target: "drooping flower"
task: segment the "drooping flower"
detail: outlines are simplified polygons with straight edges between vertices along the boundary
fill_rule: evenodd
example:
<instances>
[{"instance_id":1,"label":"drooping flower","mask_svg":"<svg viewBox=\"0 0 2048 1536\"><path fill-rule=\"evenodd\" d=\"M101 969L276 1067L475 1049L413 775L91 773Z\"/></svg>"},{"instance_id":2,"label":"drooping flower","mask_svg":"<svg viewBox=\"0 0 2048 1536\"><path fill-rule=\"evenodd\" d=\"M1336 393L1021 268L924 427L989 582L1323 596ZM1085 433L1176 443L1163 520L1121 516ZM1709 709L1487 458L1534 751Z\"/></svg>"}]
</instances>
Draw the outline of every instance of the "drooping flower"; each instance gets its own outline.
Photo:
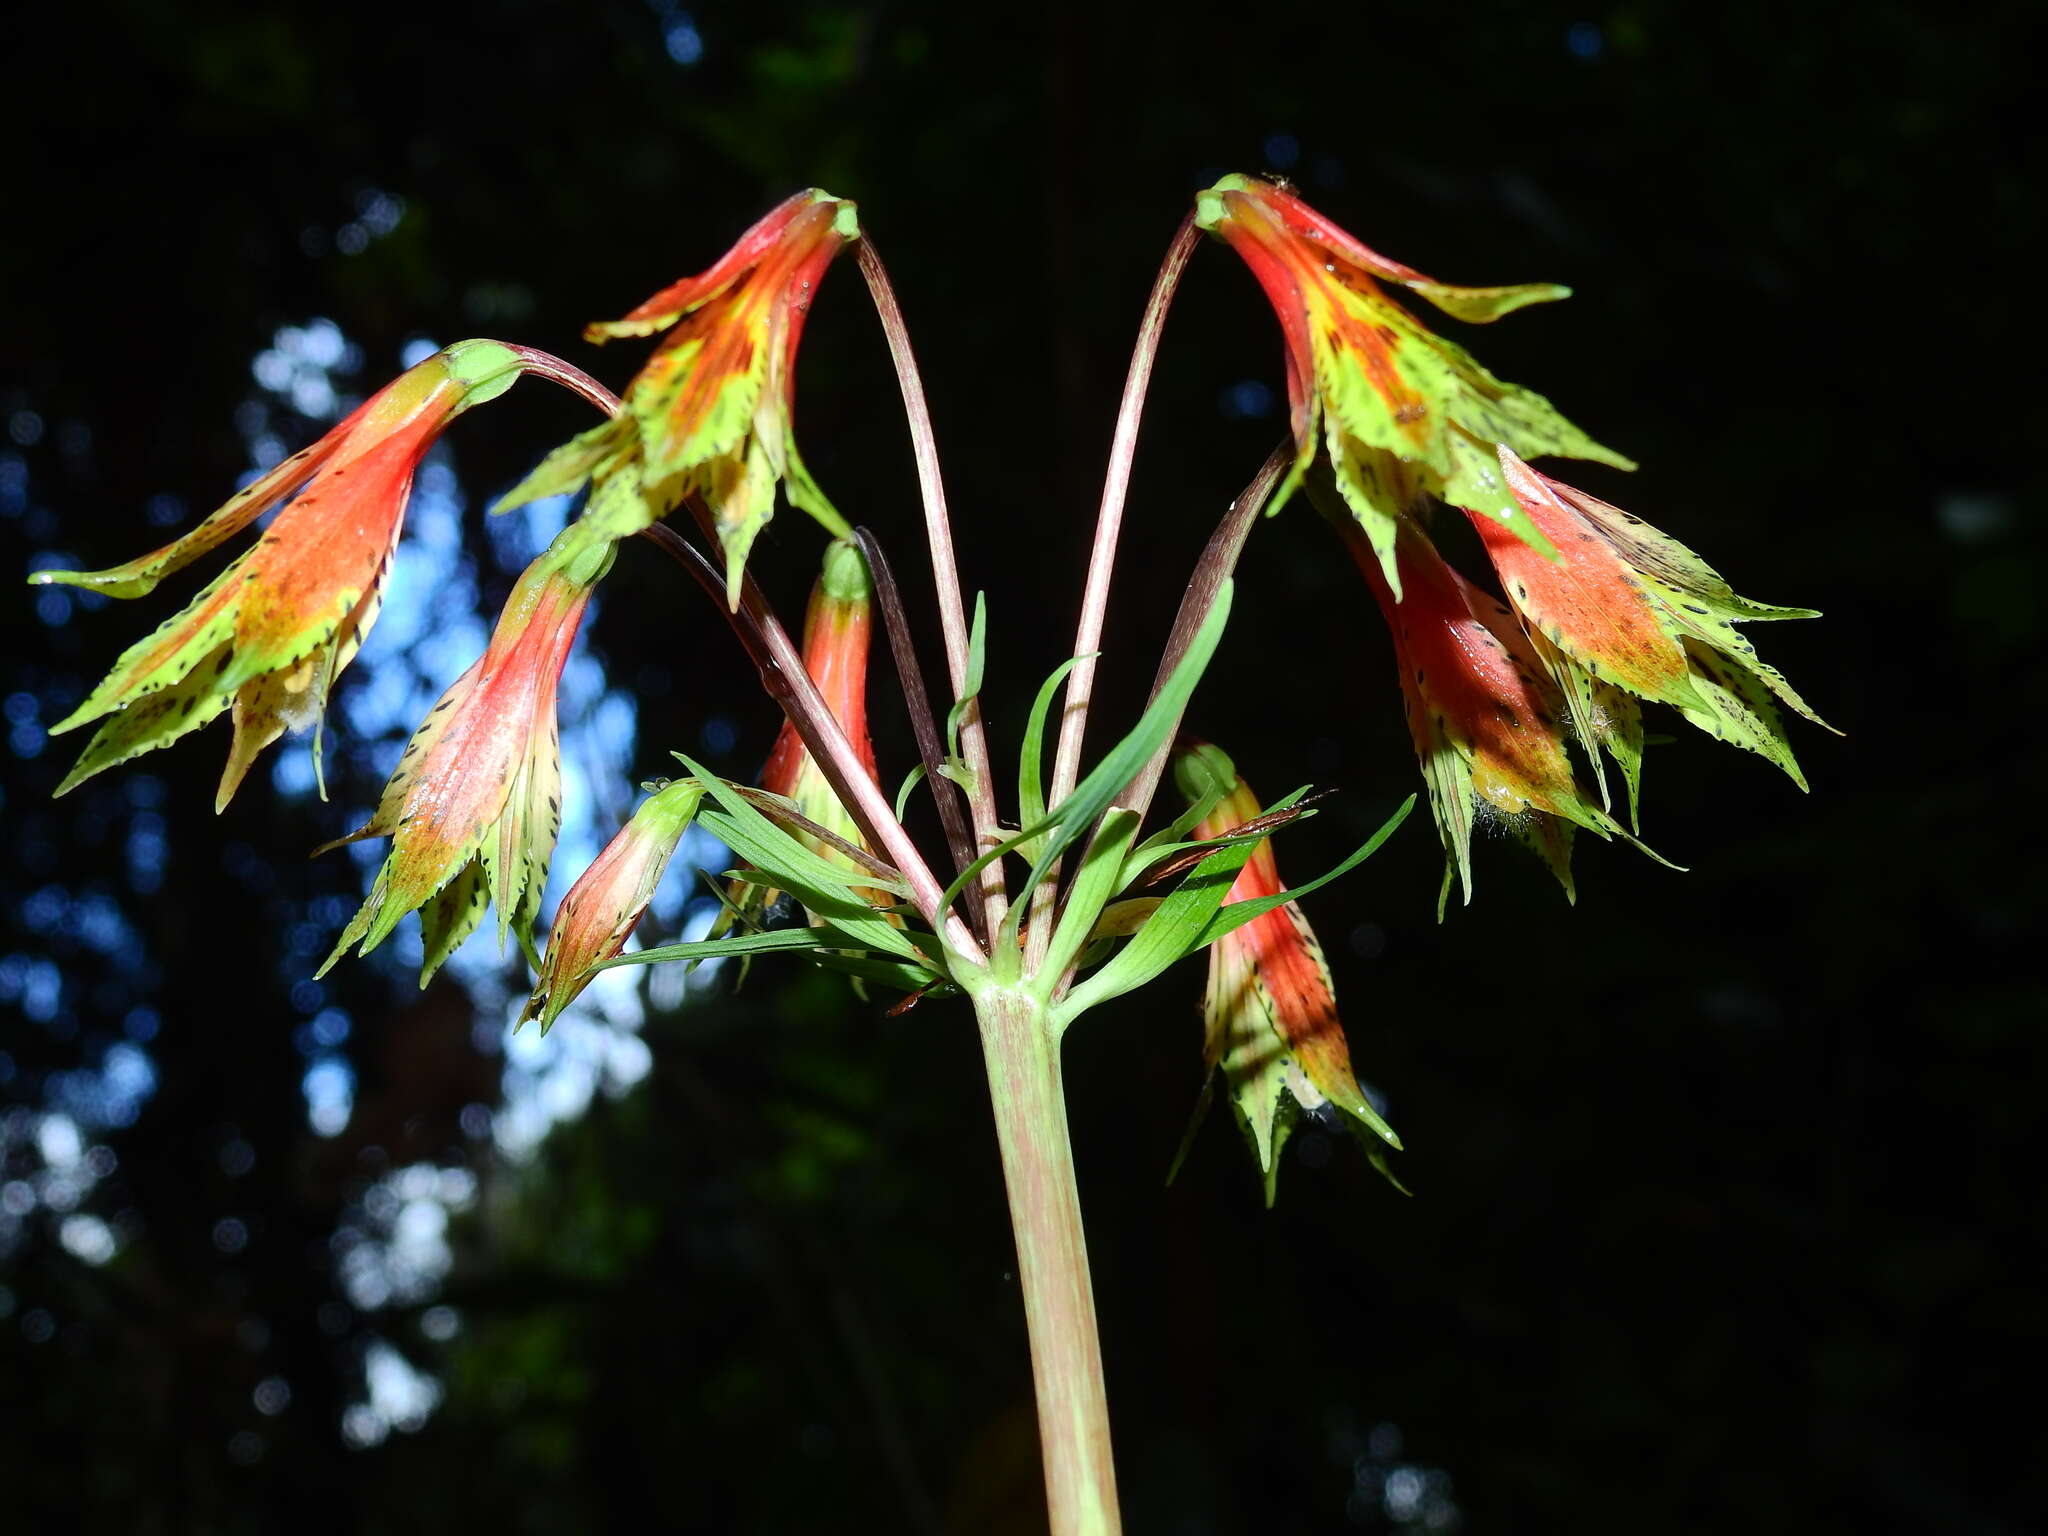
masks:
<instances>
[{"instance_id":1,"label":"drooping flower","mask_svg":"<svg viewBox=\"0 0 2048 1536\"><path fill-rule=\"evenodd\" d=\"M1386 581L1400 593L1399 570L1393 554L1399 520L1427 495L1482 514L1544 551L1547 542L1522 513L1499 472L1494 445L1503 441L1524 455L1554 454L1634 467L1628 460L1590 439L1539 395L1496 378L1462 348L1432 332L1384 292L1383 281L1401 285L1461 321L1488 322L1525 305L1565 297L1570 290L1550 283L1472 289L1446 285L1377 254L1276 183L1233 174L1197 196L1197 226L1226 241L1251 267L1281 322L1286 342L1292 427L1299 454L1293 472L1271 504L1276 511L1313 458L1319 442L1326 446L1338 487L1381 562Z\"/></svg>"},{"instance_id":2,"label":"drooping flower","mask_svg":"<svg viewBox=\"0 0 2048 1536\"><path fill-rule=\"evenodd\" d=\"M367 824L327 848L374 836L392 837L393 845L366 901L321 968L321 975L353 944L364 954L383 941L407 912L420 911L424 952L422 986L477 925L487 900L497 905L501 943L508 929L528 949L560 823L560 770L556 710L558 684L591 592L610 565L614 544L580 521L572 524L521 575L482 656L448 689L413 735Z\"/></svg>"},{"instance_id":3,"label":"drooping flower","mask_svg":"<svg viewBox=\"0 0 2048 1536\"><path fill-rule=\"evenodd\" d=\"M253 546L210 583L185 609L126 651L98 687L55 731L108 717L56 791L61 794L97 772L177 739L233 707L234 740L216 800L223 809L258 754L286 730L319 720L334 682L374 622L416 468L441 432L460 413L506 391L531 364L520 352L492 340L457 343L424 360L370 398L313 445L275 466L174 543L119 567L94 572L40 571L31 581L74 585L123 598L145 595L162 579L234 536L279 503L284 505Z\"/></svg>"},{"instance_id":4,"label":"drooping flower","mask_svg":"<svg viewBox=\"0 0 2048 1536\"><path fill-rule=\"evenodd\" d=\"M858 761L872 778L877 770L867 722L866 680L871 631L871 590L865 562L856 544L836 539L829 547L806 609L803 637L805 668L853 747ZM760 779L760 788L790 800L805 818L856 847L866 848L863 834L789 721L785 721L775 740ZM756 916L774 903L777 893L740 882L731 894L742 910ZM796 829L797 839L829 861L851 867L851 861L830 843ZM882 891L864 893L877 905L887 905L892 899Z\"/></svg>"},{"instance_id":5,"label":"drooping flower","mask_svg":"<svg viewBox=\"0 0 2048 1536\"><path fill-rule=\"evenodd\" d=\"M1212 1097L1216 1072L1221 1071L1234 1113L1264 1177L1269 1205L1275 1193L1279 1155L1299 1112L1317 1113L1330 1106L1349 1114L1392 1149L1402 1143L1359 1088L1334 1000L1333 984L1321 946L1297 903L1290 901L1230 931L1210 946L1204 1008L1204 1086L1197 1120ZM1210 744L1186 747L1176 758L1176 779L1192 805L1214 786L1231 786L1193 831L1196 839L1223 837L1261 814L1263 808L1226 755ZM1224 906L1285 891L1268 841L1261 841L1238 873Z\"/></svg>"},{"instance_id":6,"label":"drooping flower","mask_svg":"<svg viewBox=\"0 0 2048 1536\"><path fill-rule=\"evenodd\" d=\"M802 328L818 284L835 255L860 233L855 204L813 188L785 201L750 229L715 266L666 288L617 321L594 323L584 333L592 341L670 331L626 390L622 415L558 448L499 506L499 510L594 482L588 516L617 538L636 532L694 494L709 505L725 552L732 604L737 607L744 562L751 544L772 517L778 481L789 500L842 538L851 531L806 471L793 439L794 364Z\"/></svg>"},{"instance_id":7,"label":"drooping flower","mask_svg":"<svg viewBox=\"0 0 2048 1536\"><path fill-rule=\"evenodd\" d=\"M1635 698L1671 705L1702 730L1767 757L1805 788L1775 703L1826 726L1777 671L1760 660L1738 622L1814 617L1815 610L1764 605L1741 597L1693 551L1636 517L1536 471L1503 446L1499 457L1508 484L1530 521L1557 549L1547 560L1485 518L1472 518L1509 600L1538 656L1562 692L1582 749L1597 766L1603 748L1620 766L1635 805L1642 735Z\"/></svg>"},{"instance_id":8,"label":"drooping flower","mask_svg":"<svg viewBox=\"0 0 2048 1536\"><path fill-rule=\"evenodd\" d=\"M563 897L557 911L537 983L519 1022L538 1017L544 1032L592 979L599 964L618 955L647 908L675 850L695 816L705 792L695 778L669 782L650 795Z\"/></svg>"},{"instance_id":9,"label":"drooping flower","mask_svg":"<svg viewBox=\"0 0 2048 1536\"><path fill-rule=\"evenodd\" d=\"M1575 894L1568 860L1574 827L1638 844L1577 782L1565 748L1563 698L1509 611L1445 563L1419 525L1401 519L1394 554L1400 577L1399 597L1355 524L1340 528L1376 598L1392 635L1408 722L1447 859L1440 912L1455 873L1469 902L1473 885L1469 848L1476 815L1495 819L1538 852L1571 897Z\"/></svg>"}]
</instances>

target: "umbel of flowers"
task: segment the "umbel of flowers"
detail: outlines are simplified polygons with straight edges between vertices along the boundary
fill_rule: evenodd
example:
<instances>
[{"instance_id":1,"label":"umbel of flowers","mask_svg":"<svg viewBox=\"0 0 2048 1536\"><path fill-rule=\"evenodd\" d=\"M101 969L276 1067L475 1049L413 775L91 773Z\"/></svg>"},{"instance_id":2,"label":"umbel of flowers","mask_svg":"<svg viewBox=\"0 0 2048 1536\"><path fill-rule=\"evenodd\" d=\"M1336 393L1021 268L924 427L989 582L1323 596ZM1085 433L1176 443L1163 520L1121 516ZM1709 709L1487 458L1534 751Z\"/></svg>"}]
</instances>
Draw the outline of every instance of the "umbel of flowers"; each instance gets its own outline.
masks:
<instances>
[{"instance_id":1,"label":"umbel of flowers","mask_svg":"<svg viewBox=\"0 0 2048 1536\"><path fill-rule=\"evenodd\" d=\"M1486 323L1567 292L1554 284L1455 287L1373 251L1278 182L1234 174L1199 193L1154 282L1123 396L1071 652L1038 690L1017 742L1015 779L1000 778L980 702L990 651L981 602L970 625L929 411L900 305L852 203L813 188L781 202L717 261L586 336L660 339L621 397L562 360L503 341L465 341L427 358L169 546L110 570L35 575L130 599L274 513L268 527L179 612L129 649L59 729L98 727L58 791L230 713L234 729L219 807L280 734L316 723L376 614L417 464L454 420L531 373L579 393L604 419L549 453L500 506L587 489L579 515L519 578L484 650L414 731L360 837L391 840L368 896L323 966L374 948L417 911L427 982L493 907L536 976L525 1019L547 1028L604 967L793 952L898 996L893 1011L964 995L977 1021L1014 1226L1054 1533L1117 1529L1106 1399L1061 1082L1062 1033L1088 1012L1203 954L1202 1104L1221 1081L1271 1199L1280 1152L1297 1116L1342 1119L1381 1168L1401 1144L1358 1078L1304 899L1366 858L1403 823L1413 795L1352 855L1314 881L1283 887L1269 839L1316 809L1301 790L1263 804L1217 748L1174 744L1236 601L1235 562L1257 521L1303 490L1352 554L1385 622L1409 731L1453 883L1472 897L1474 826L1493 820L1531 846L1571 893L1575 835L1636 843L1646 703L1771 760L1804 788L1782 713L1817 717L1740 628L1811 613L1747 600L1684 543L1528 462L1551 456L1631 468L1530 389L1501 380L1408 307L1418 299L1459 322ZM1111 740L1086 741L1130 471L1161 329L1183 269L1206 234L1244 260L1280 322L1292 430L1220 521L1192 575L1145 709ZM555 693L594 592L630 536L660 547L705 588L786 717L758 785L735 784L684 758L685 778L662 779L558 905L543 957L535 940L562 810ZM909 420L945 666L935 709L890 564L872 533L851 528L807 472L793 430L797 348L826 268L851 251L880 316ZM725 926L710 939L625 950L691 825L728 849ZM746 573L780 494L832 537L798 644ZM911 731L878 761L867 714L870 638L885 631ZM1475 529L1489 569L1457 570L1431 535L1458 517ZM914 795L931 795L944 846L928 852L908 828ZM1170 767L1187 806L1148 830L1154 795Z\"/></svg>"}]
</instances>

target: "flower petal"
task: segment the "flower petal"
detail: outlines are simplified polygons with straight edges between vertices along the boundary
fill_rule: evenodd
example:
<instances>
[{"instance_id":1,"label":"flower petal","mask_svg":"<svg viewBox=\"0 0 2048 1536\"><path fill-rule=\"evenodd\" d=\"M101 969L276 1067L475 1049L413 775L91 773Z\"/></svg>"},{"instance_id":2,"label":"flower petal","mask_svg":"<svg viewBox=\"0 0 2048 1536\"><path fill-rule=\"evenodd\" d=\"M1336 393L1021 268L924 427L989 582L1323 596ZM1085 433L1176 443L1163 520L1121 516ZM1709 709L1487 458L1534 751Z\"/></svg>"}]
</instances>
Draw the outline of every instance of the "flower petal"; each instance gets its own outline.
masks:
<instances>
[{"instance_id":1,"label":"flower petal","mask_svg":"<svg viewBox=\"0 0 2048 1536\"><path fill-rule=\"evenodd\" d=\"M340 450L341 438L335 431L261 475L179 539L155 551L115 567L92 572L38 571L29 578L36 584L63 584L89 588L115 597L131 598L149 594L164 576L176 571L234 536L299 487Z\"/></svg>"},{"instance_id":2,"label":"flower petal","mask_svg":"<svg viewBox=\"0 0 2048 1536\"><path fill-rule=\"evenodd\" d=\"M815 207L825 206L830 222L841 229L844 239L858 234L851 205L815 188L791 196L750 227L719 261L702 273L683 278L649 298L618 321L593 323L585 328L585 339L596 342L611 338L644 336L666 328L685 314L725 292L786 239L791 226Z\"/></svg>"},{"instance_id":3,"label":"flower petal","mask_svg":"<svg viewBox=\"0 0 2048 1536\"><path fill-rule=\"evenodd\" d=\"M53 793L61 796L89 777L136 756L167 745L216 718L228 705L230 695L218 687L218 676L231 657L227 645L218 645L213 651L199 655L180 680L153 689L126 706L103 724Z\"/></svg>"}]
</instances>

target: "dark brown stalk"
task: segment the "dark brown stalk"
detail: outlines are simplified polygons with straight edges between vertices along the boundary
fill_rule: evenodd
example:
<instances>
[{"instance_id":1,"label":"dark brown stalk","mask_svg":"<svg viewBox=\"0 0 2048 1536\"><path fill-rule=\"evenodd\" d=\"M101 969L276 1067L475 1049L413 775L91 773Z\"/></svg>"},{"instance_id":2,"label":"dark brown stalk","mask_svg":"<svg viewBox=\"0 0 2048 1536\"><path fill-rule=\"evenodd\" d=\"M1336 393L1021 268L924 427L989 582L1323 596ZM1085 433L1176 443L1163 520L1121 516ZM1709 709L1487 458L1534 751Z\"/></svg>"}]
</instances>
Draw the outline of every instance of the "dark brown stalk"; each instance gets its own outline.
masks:
<instances>
[{"instance_id":1,"label":"dark brown stalk","mask_svg":"<svg viewBox=\"0 0 2048 1536\"><path fill-rule=\"evenodd\" d=\"M955 862L956 874L975 858L973 835L960 787L940 772L945 760L943 742L932 710L901 595L886 557L873 533L863 527L853 531L867 564L871 586L882 615L896 670L923 764ZM979 921L978 909L969 915Z\"/></svg>"}]
</instances>

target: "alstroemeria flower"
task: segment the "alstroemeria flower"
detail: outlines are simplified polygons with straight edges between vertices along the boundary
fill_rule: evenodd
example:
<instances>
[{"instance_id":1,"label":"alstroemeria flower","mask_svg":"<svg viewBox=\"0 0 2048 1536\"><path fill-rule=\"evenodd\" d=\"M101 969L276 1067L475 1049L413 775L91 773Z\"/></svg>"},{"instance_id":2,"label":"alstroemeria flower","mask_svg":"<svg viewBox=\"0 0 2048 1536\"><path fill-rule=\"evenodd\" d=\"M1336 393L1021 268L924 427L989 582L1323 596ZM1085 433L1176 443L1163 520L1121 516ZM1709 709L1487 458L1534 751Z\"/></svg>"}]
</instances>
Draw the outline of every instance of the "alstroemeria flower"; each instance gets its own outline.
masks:
<instances>
[{"instance_id":1,"label":"alstroemeria flower","mask_svg":"<svg viewBox=\"0 0 2048 1536\"><path fill-rule=\"evenodd\" d=\"M1535 471L1504 446L1499 456L1508 484L1530 520L1557 548L1556 558L1544 558L1485 518L1471 518L1532 644L1561 689L1583 749L1597 765L1604 747L1619 763L1635 803L1642 738L1639 713L1627 695L1673 706L1704 731L1764 755L1805 788L1774 700L1826 727L1777 671L1759 660L1751 642L1734 627L1741 621L1814 617L1815 610L1764 605L1741 597L1692 550L1626 512Z\"/></svg>"},{"instance_id":2,"label":"alstroemeria flower","mask_svg":"<svg viewBox=\"0 0 2048 1536\"><path fill-rule=\"evenodd\" d=\"M1402 519L1394 553L1402 582L1399 597L1354 525L1341 530L1376 597L1391 632L1409 726L1447 858L1442 899L1447 899L1454 869L1469 902L1473 884L1469 848L1476 814L1495 818L1540 854L1571 897L1574 893L1569 862L1573 827L1639 844L1576 782L1563 735L1564 701L1510 612L1445 563L1418 524Z\"/></svg>"},{"instance_id":3,"label":"alstroemeria flower","mask_svg":"<svg viewBox=\"0 0 2048 1536\"><path fill-rule=\"evenodd\" d=\"M390 836L394 843L367 899L317 974L323 974L354 943L365 954L383 941L407 912L420 911L424 949L422 986L477 925L487 899L498 907L501 942L509 929L531 953L531 935L559 827L560 771L556 708L557 687L592 589L610 566L614 544L580 522L571 524L520 577L483 654L443 695L409 742L369 822L327 848L374 836Z\"/></svg>"},{"instance_id":4,"label":"alstroemeria flower","mask_svg":"<svg viewBox=\"0 0 2048 1536\"><path fill-rule=\"evenodd\" d=\"M125 598L147 594L162 579L235 535L280 502L285 503L254 545L211 582L190 605L122 655L108 676L54 732L109 716L57 790L59 795L101 770L176 740L233 707L234 741L216 799L223 809L260 751L289 729L318 721L336 678L357 650L376 616L415 470L443 429L463 411L505 392L529 364L516 350L495 342L473 339L435 353L374 395L316 443L265 473L176 542L124 565L96 572L40 571L31 581L74 585Z\"/></svg>"},{"instance_id":5,"label":"alstroemeria flower","mask_svg":"<svg viewBox=\"0 0 2048 1536\"><path fill-rule=\"evenodd\" d=\"M785 201L750 229L716 266L659 292L620 320L587 326L585 338L638 337L673 328L627 389L622 416L557 448L498 508L573 490L589 478L595 481L588 516L620 538L667 514L689 494L701 495L713 513L726 557L732 605L737 606L746 552L772 517L778 481L790 501L842 538L851 531L805 470L792 436L795 356L805 319L823 273L842 248L860 234L855 204L812 188Z\"/></svg>"},{"instance_id":6,"label":"alstroemeria flower","mask_svg":"<svg viewBox=\"0 0 2048 1536\"><path fill-rule=\"evenodd\" d=\"M1392 1148L1400 1149L1400 1140L1366 1098L1355 1079L1323 949L1297 903L1288 902L1227 933L1210 947L1204 1009L1204 1086L1198 1119L1213 1093L1215 1073L1221 1070L1232 1108L1264 1176L1269 1205L1274 1197L1279 1155L1298 1111L1319 1112L1328 1104L1351 1115ZM1205 743L1183 751L1176 759L1176 779L1192 805L1220 783L1233 786L1193 831L1195 839L1220 838L1262 814L1262 806L1222 751ZM1285 891L1268 841L1261 841L1237 875L1224 906Z\"/></svg>"},{"instance_id":7,"label":"alstroemeria flower","mask_svg":"<svg viewBox=\"0 0 2048 1536\"><path fill-rule=\"evenodd\" d=\"M617 956L648 906L678 844L694 818L704 796L703 786L693 778L666 783L648 798L566 893L558 908L537 983L519 1021L539 1017L543 1032L590 982L598 965Z\"/></svg>"},{"instance_id":8,"label":"alstroemeria flower","mask_svg":"<svg viewBox=\"0 0 2048 1536\"><path fill-rule=\"evenodd\" d=\"M873 778L877 770L867 722L866 679L872 620L870 586L864 559L856 545L841 539L830 545L807 607L803 635L805 668L847 737L865 771ZM789 799L805 818L857 847L866 848L863 834L804 745L793 724L786 720L775 740L760 779L760 788ZM736 887L733 896L745 912L756 914L772 905L776 894L751 885ZM830 861L847 865L846 855L822 840L796 830L797 839ZM877 905L888 905L892 899L882 891L865 893Z\"/></svg>"},{"instance_id":9,"label":"alstroemeria flower","mask_svg":"<svg viewBox=\"0 0 2048 1536\"><path fill-rule=\"evenodd\" d=\"M1281 323L1286 341L1291 422L1299 453L1293 473L1271 503L1275 511L1324 443L1339 489L1380 559L1386 579L1399 594L1401 581L1393 553L1399 519L1427 494L1494 519L1543 550L1544 536L1529 525L1500 474L1493 445L1503 441L1524 455L1553 454L1633 467L1628 460L1590 439L1536 393L1498 380L1459 346L1433 333L1384 293L1383 281L1404 286L1459 320L1484 323L1530 303L1565 297L1570 290L1550 283L1471 289L1442 284L1369 249L1278 184L1233 174L1197 196L1197 225L1228 243L1256 275Z\"/></svg>"}]
</instances>

